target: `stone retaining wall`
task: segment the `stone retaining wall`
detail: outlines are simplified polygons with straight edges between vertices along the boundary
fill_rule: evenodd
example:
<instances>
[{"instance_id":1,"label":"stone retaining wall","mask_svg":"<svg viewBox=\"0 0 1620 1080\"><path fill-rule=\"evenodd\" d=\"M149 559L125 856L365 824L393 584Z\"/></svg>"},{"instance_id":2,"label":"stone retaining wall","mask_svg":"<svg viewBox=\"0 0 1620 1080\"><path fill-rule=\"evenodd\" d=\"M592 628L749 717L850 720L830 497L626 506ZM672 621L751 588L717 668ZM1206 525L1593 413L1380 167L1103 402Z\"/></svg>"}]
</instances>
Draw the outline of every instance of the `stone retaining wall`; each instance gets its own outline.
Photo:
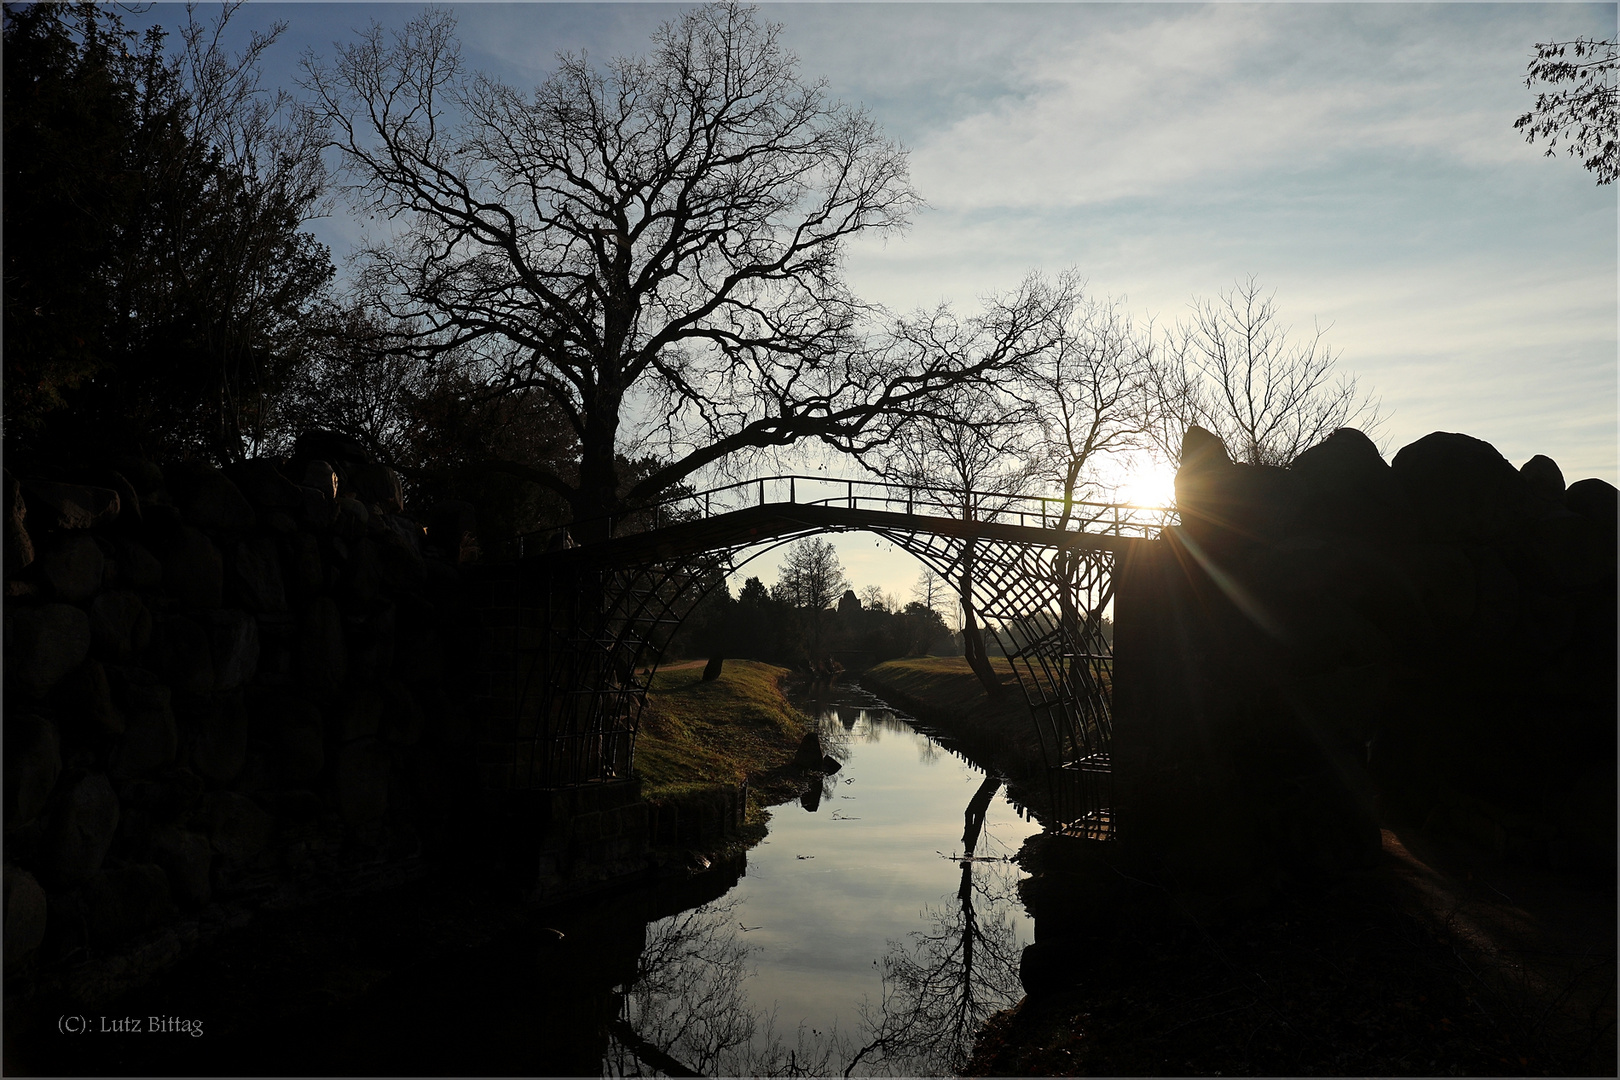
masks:
<instances>
[{"instance_id":1,"label":"stone retaining wall","mask_svg":"<svg viewBox=\"0 0 1620 1080\"><path fill-rule=\"evenodd\" d=\"M656 845L705 847L736 831L746 805L745 787L646 803L635 779L554 791L513 790L514 725L537 636L513 566L480 564L470 507L449 503L422 514L429 526L404 513L399 480L346 439L313 432L293 458L252 460L226 469L128 459L63 471L51 480L5 478L5 957L8 977L49 977L109 992L266 905L295 904L417 876L431 864L453 864L519 884L528 896L554 898L657 867Z\"/></svg>"},{"instance_id":2,"label":"stone retaining wall","mask_svg":"<svg viewBox=\"0 0 1620 1080\"><path fill-rule=\"evenodd\" d=\"M708 847L736 833L745 823L748 798L748 786L746 781L734 787L722 786L660 798L648 803L648 835L653 844L670 847Z\"/></svg>"},{"instance_id":3,"label":"stone retaining wall","mask_svg":"<svg viewBox=\"0 0 1620 1080\"><path fill-rule=\"evenodd\" d=\"M458 682L476 638L459 566L469 536L456 506L447 508L431 533L403 513L399 482L389 469L360 460L339 445L326 457L247 461L224 471L185 461L163 467L130 458L23 482L5 474L5 947L7 971L96 954L168 921L194 919L211 907L371 871L380 860L404 863L447 847L474 786L468 747L475 714Z\"/></svg>"}]
</instances>

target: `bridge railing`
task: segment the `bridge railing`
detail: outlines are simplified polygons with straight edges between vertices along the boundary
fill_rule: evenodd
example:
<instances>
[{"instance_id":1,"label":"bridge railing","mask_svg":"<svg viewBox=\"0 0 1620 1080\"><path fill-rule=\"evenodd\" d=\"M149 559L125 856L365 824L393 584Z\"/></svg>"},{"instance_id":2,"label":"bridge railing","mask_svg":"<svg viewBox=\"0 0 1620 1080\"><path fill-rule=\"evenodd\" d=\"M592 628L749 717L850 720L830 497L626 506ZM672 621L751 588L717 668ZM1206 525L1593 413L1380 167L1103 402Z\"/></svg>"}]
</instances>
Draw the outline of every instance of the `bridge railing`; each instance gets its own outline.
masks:
<instances>
[{"instance_id":1,"label":"bridge railing","mask_svg":"<svg viewBox=\"0 0 1620 1080\"><path fill-rule=\"evenodd\" d=\"M798 474L740 480L693 492L676 492L610 521L610 534L638 532L711 517L769 503L832 506L1033 527L1108 535L1153 538L1160 530L1179 522L1174 507L1064 499L1060 496L1027 495L953 488L947 486ZM540 550L562 530L554 529L521 537L522 546L530 551Z\"/></svg>"}]
</instances>

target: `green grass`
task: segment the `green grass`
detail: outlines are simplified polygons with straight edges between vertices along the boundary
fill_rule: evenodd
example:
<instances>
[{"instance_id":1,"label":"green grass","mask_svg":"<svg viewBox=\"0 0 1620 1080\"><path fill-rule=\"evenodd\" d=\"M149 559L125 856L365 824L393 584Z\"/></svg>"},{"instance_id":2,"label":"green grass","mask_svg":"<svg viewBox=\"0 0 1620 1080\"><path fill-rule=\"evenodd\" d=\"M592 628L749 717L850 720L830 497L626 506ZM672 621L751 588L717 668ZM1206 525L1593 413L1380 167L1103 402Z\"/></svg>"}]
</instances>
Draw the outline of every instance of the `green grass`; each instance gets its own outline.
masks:
<instances>
[{"instance_id":1,"label":"green grass","mask_svg":"<svg viewBox=\"0 0 1620 1080\"><path fill-rule=\"evenodd\" d=\"M993 704L963 657L930 657L895 660L878 665L868 671L871 678L911 698L933 715L949 717L967 715L994 717L1010 717L1027 715L1024 699L1010 663L1005 657L990 657L991 669L998 674L1005 689L1002 701Z\"/></svg>"},{"instance_id":2,"label":"green grass","mask_svg":"<svg viewBox=\"0 0 1620 1080\"><path fill-rule=\"evenodd\" d=\"M705 663L697 661L662 668L655 675L637 737L636 768L641 777L644 797L657 800L716 784L733 785L782 765L795 752L811 722L787 702L780 685L788 670L755 661L726 660L721 678L707 684L700 680Z\"/></svg>"},{"instance_id":3,"label":"green grass","mask_svg":"<svg viewBox=\"0 0 1620 1080\"><path fill-rule=\"evenodd\" d=\"M899 692L933 717L946 720L970 715L987 720L1003 719L1027 721L1029 712L1009 662L1003 657L991 657L991 669L999 675L1005 689L1000 701L991 701L965 659L961 657L923 657L889 661L873 667L867 674L874 681Z\"/></svg>"}]
</instances>

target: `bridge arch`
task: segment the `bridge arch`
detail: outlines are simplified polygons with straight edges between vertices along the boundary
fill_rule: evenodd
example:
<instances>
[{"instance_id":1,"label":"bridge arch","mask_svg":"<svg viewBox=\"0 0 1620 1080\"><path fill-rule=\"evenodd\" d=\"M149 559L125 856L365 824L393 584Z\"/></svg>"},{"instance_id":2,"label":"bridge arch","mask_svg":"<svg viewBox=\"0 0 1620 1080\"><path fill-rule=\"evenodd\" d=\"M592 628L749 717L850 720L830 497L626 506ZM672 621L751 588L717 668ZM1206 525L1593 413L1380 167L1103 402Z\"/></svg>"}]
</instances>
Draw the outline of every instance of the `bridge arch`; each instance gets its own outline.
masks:
<instances>
[{"instance_id":1,"label":"bridge arch","mask_svg":"<svg viewBox=\"0 0 1620 1080\"><path fill-rule=\"evenodd\" d=\"M975 611L1013 669L1039 736L1055 823L1099 836L1112 836L1113 651L1101 621L1114 596L1116 560L1166 523L1164 514L1100 504L1080 504L1081 518L1098 532L1061 528L1065 518L1049 499L1001 500L995 509L972 508L960 517L941 514L942 499L930 499L918 514L919 492L841 481L838 496L800 502L795 481L827 483L815 477L786 478L793 501L766 502L766 481L758 481L759 502L714 513L712 491L683 499L703 506L644 532L574 547L560 535L528 538L512 563L493 569L487 583L492 647L486 653L493 707L479 743L479 762L486 790L519 791L608 783L630 777L640 716L651 679L674 632L724 575L782 544L818 534L864 531L886 539L955 585L967 569ZM760 548L739 564L734 556L748 548Z\"/></svg>"}]
</instances>

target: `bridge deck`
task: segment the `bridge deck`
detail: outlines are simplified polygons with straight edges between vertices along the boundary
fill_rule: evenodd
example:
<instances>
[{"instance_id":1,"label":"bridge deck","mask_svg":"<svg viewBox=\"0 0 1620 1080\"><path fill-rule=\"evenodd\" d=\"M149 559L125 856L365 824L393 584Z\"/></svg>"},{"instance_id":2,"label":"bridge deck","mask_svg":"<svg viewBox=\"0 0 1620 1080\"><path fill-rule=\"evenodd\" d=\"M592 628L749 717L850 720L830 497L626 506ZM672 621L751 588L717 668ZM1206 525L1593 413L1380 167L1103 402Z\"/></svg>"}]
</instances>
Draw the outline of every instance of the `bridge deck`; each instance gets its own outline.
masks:
<instances>
[{"instance_id":1,"label":"bridge deck","mask_svg":"<svg viewBox=\"0 0 1620 1080\"><path fill-rule=\"evenodd\" d=\"M1150 542L1144 538L1063 530L990 521L966 520L940 515L910 514L823 504L769 503L557 551L529 551L523 559L545 558L583 566L614 565L683 558L706 552L740 548L785 539L807 532L867 530L881 532L930 533L964 539L990 539L1041 547L1057 547L1124 554L1136 545Z\"/></svg>"}]
</instances>

